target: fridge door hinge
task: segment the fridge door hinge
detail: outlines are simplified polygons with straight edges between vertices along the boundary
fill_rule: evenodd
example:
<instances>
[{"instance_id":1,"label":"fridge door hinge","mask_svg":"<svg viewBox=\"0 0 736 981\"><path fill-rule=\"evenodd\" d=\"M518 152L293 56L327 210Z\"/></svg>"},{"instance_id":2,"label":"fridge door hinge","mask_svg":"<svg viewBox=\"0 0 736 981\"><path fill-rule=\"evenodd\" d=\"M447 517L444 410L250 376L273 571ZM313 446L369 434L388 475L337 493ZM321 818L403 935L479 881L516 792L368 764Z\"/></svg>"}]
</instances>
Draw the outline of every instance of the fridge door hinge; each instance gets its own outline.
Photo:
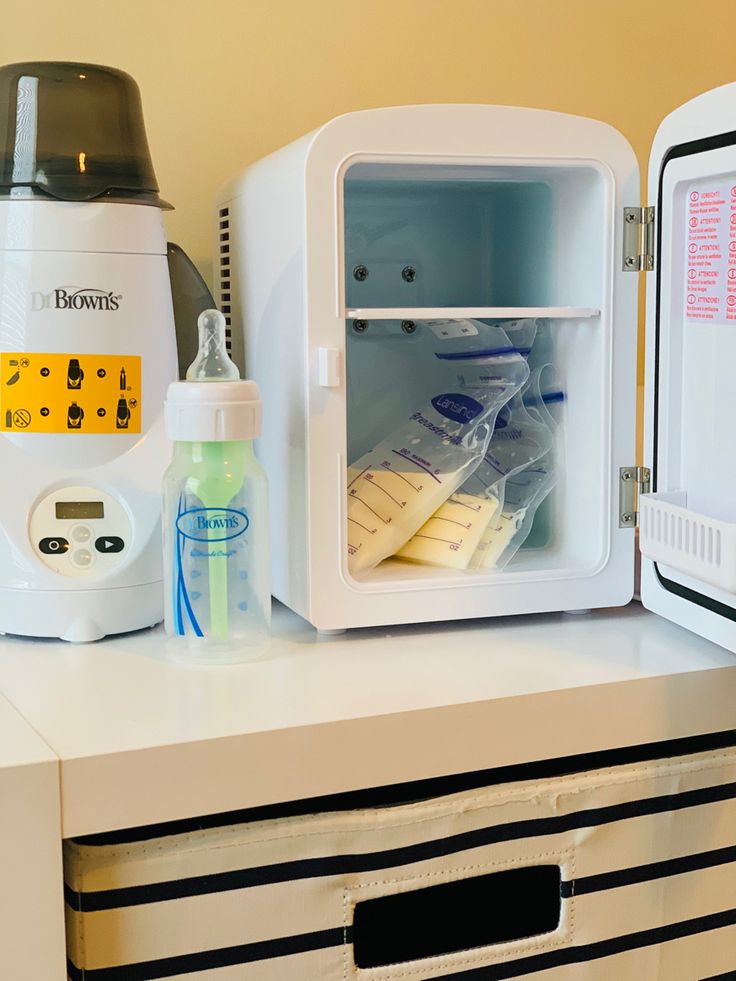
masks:
<instances>
[{"instance_id":1,"label":"fridge door hinge","mask_svg":"<svg viewBox=\"0 0 736 981\"><path fill-rule=\"evenodd\" d=\"M651 472L649 468L636 466L620 468L619 477L619 528L633 528L638 525L639 511L639 495L649 493L650 489Z\"/></svg>"},{"instance_id":2,"label":"fridge door hinge","mask_svg":"<svg viewBox=\"0 0 736 981\"><path fill-rule=\"evenodd\" d=\"M654 270L655 207L625 207L623 217L623 270L633 272Z\"/></svg>"}]
</instances>

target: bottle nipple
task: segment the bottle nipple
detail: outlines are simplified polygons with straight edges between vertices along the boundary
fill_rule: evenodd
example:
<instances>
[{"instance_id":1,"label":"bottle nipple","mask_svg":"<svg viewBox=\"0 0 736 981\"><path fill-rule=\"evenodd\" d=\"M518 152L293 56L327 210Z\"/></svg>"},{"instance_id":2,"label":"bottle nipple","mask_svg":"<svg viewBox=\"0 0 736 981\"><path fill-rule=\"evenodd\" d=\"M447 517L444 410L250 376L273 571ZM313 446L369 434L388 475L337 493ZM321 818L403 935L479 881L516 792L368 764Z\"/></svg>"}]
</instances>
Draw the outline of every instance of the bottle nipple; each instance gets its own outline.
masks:
<instances>
[{"instance_id":1,"label":"bottle nipple","mask_svg":"<svg viewBox=\"0 0 736 981\"><path fill-rule=\"evenodd\" d=\"M187 370L185 378L189 381L211 382L236 380L240 378L239 370L229 357L225 333L226 325L225 316L218 310L210 309L201 313L198 319L199 349L196 357Z\"/></svg>"}]
</instances>

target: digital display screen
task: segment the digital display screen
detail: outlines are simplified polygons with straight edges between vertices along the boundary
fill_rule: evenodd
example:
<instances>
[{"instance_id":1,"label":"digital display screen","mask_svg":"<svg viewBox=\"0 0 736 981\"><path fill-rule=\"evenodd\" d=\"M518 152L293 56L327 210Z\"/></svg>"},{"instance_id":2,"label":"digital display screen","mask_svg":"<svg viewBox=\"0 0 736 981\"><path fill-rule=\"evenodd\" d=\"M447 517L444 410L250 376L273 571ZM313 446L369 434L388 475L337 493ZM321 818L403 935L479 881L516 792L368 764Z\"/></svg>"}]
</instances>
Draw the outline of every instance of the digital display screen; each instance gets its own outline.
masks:
<instances>
[{"instance_id":1,"label":"digital display screen","mask_svg":"<svg viewBox=\"0 0 736 981\"><path fill-rule=\"evenodd\" d=\"M55 511L57 519L100 519L104 518L104 507L103 502L97 501L80 501L74 502L60 501L55 503Z\"/></svg>"}]
</instances>

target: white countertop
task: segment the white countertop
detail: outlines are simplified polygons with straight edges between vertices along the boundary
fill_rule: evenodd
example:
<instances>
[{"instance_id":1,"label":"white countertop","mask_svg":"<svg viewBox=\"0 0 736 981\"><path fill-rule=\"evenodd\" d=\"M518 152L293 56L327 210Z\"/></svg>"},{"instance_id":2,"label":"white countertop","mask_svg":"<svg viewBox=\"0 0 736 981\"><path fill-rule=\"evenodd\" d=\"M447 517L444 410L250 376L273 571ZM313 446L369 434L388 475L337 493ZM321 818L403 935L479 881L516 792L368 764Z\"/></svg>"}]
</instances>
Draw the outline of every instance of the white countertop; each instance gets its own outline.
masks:
<instances>
[{"instance_id":1,"label":"white countertop","mask_svg":"<svg viewBox=\"0 0 736 981\"><path fill-rule=\"evenodd\" d=\"M265 658L243 665L207 668L182 666L168 660L160 628L82 646L0 637L0 689L61 759L64 833L73 835L346 790L736 727L736 657L634 605L577 617L565 614L355 631L336 637L320 637L309 625L282 607L274 612L274 639Z\"/></svg>"}]
</instances>

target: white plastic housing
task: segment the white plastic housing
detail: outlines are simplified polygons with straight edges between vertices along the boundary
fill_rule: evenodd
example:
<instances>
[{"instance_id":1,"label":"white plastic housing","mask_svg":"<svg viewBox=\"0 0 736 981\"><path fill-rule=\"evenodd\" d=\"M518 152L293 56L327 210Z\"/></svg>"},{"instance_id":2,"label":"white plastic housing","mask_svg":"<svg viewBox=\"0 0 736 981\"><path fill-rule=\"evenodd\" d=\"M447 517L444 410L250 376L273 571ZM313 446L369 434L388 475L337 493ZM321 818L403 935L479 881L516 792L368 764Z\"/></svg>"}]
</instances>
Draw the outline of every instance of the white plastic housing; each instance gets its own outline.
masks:
<instances>
[{"instance_id":1,"label":"white plastic housing","mask_svg":"<svg viewBox=\"0 0 736 981\"><path fill-rule=\"evenodd\" d=\"M152 625L163 618L160 513L160 483L171 452L163 429L163 404L167 386L177 375L176 341L162 217L158 208L130 204L88 203L74 204L33 199L0 201L0 350L74 354L123 354L141 357L141 431L106 434L12 432L0 436L0 632L88 640ZM62 575L41 559L30 536L35 507L59 488L86 488L93 500L95 490L114 499L122 509L108 508L114 528L101 519L91 522L95 537L118 534L121 528L131 528L118 561L97 561L81 576ZM116 310L54 309L53 290L70 285L113 291L120 299ZM47 304L37 298L52 297Z\"/></svg>"},{"instance_id":2,"label":"white plastic housing","mask_svg":"<svg viewBox=\"0 0 736 981\"><path fill-rule=\"evenodd\" d=\"M487 106L419 106L360 112L341 117L253 166L224 191L217 206L218 231L227 222L230 243L221 276L235 331L245 329L246 373L257 381L264 401L264 432L258 451L271 483L273 594L320 628L327 629L596 607L627 603L633 591L633 535L618 528L618 469L634 460L636 277L621 272L621 209L638 201L638 167L630 146L618 132L600 122L543 111ZM372 317L416 315L425 309L451 317L448 307L469 308L485 317L536 315L553 317L554 358L566 391L564 482L552 501L554 536L547 548L523 552L505 572L458 572L389 561L359 580L348 574L346 559L346 467L354 433L347 426L346 358L354 357L359 340L345 327L348 316ZM381 251L359 232L396 193L401 196L394 248ZM384 389L415 384L412 373L385 360L375 365ZM372 270L363 292L352 275L352 263L367 253ZM384 426L391 406L374 404L365 415L366 426ZM420 271L415 284L406 289L397 273L409 261ZM357 361L360 392L370 390L369 368Z\"/></svg>"}]
</instances>

